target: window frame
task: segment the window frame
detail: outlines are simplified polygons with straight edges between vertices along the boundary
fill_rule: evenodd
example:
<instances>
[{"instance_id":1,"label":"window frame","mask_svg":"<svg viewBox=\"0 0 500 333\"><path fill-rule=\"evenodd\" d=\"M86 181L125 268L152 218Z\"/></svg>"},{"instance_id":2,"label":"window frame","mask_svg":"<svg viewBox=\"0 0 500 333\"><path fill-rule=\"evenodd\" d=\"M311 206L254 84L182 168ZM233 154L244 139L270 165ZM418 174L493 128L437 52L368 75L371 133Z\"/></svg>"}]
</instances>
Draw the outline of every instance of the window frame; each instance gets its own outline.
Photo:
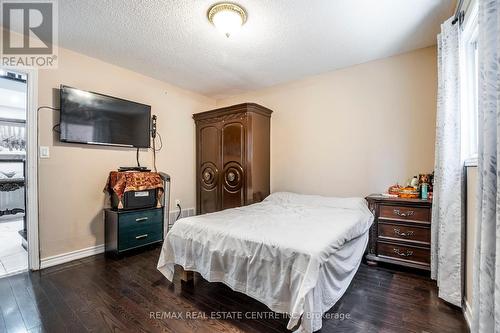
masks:
<instances>
[{"instance_id":1,"label":"window frame","mask_svg":"<svg viewBox=\"0 0 500 333\"><path fill-rule=\"evenodd\" d=\"M479 72L477 55L478 55L477 45L478 29L478 8L477 1L474 1L468 14L463 22L460 40L460 56L461 98L460 103L461 107L461 158L466 166L472 166L477 165L478 149L478 88L477 90Z\"/></svg>"}]
</instances>

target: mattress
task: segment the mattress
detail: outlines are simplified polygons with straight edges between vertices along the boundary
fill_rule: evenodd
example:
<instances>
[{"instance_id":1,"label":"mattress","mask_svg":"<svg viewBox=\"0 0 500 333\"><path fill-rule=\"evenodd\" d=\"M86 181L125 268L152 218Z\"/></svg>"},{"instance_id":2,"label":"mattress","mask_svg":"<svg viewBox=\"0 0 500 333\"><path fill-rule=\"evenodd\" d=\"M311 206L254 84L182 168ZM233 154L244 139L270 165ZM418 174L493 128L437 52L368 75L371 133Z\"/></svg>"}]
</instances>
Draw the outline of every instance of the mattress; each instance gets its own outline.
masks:
<instances>
[{"instance_id":1,"label":"mattress","mask_svg":"<svg viewBox=\"0 0 500 333\"><path fill-rule=\"evenodd\" d=\"M177 221L165 238L157 267L169 280L173 280L175 264L181 265L184 269L198 272L209 282L223 282L234 290L248 295L267 305L273 311L287 314L290 318L287 328L292 329L298 326L296 332L312 332L321 328L321 315L332 307L346 290L358 268L368 240L368 231L374 219L363 198L335 198L279 192L270 195L261 203L183 219Z\"/></svg>"}]
</instances>

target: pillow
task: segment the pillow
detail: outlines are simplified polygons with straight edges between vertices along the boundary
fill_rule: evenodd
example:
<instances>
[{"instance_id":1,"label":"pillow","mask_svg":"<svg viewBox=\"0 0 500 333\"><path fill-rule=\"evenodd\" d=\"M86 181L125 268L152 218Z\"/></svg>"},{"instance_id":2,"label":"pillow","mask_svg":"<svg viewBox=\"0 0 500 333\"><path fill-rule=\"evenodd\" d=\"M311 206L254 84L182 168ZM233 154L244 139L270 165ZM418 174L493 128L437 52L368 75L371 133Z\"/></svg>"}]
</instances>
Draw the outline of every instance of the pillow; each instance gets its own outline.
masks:
<instances>
[{"instance_id":1,"label":"pillow","mask_svg":"<svg viewBox=\"0 0 500 333\"><path fill-rule=\"evenodd\" d=\"M319 207L340 208L346 209L361 210L367 209L367 203L364 198L356 197L347 198L333 197L328 197L316 195L307 195L288 192L276 192L269 195L264 201L272 203L285 205L290 204Z\"/></svg>"}]
</instances>

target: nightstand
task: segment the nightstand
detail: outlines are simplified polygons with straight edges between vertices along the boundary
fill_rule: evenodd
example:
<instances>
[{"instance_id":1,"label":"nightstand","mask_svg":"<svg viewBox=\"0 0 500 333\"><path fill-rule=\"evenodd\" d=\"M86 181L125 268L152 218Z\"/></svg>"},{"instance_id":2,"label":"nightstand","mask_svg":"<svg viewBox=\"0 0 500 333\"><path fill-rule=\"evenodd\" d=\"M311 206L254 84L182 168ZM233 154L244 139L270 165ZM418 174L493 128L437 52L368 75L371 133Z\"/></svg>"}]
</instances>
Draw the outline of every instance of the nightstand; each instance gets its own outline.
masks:
<instances>
[{"instance_id":1,"label":"nightstand","mask_svg":"<svg viewBox=\"0 0 500 333\"><path fill-rule=\"evenodd\" d=\"M105 248L106 252L111 252L117 254L133 249L139 248L144 246L162 242L164 234L164 212L163 208L153 208L149 209L144 209L125 211L127 210L119 210L105 209Z\"/></svg>"},{"instance_id":2,"label":"nightstand","mask_svg":"<svg viewBox=\"0 0 500 333\"><path fill-rule=\"evenodd\" d=\"M387 197L379 195L370 195L366 199L375 218L374 222L370 230L370 237L368 249L368 253L366 257L368 264L375 264L382 262L403 266L425 270L430 270L431 217L432 201L428 200L395 198Z\"/></svg>"}]
</instances>

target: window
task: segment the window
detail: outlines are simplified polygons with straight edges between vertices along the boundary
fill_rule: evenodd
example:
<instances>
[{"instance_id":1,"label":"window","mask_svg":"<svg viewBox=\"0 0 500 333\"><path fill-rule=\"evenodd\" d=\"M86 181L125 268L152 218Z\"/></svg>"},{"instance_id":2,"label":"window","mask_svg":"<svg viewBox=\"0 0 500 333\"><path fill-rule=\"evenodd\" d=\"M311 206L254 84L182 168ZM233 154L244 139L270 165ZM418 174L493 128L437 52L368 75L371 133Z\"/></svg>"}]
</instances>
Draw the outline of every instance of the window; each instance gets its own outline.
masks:
<instances>
[{"instance_id":1,"label":"window","mask_svg":"<svg viewBox=\"0 0 500 333\"><path fill-rule=\"evenodd\" d=\"M466 163L471 164L477 163L478 145L478 78L479 74L478 61L477 32L477 1L471 9L464 23L461 38L461 105L462 158Z\"/></svg>"}]
</instances>

